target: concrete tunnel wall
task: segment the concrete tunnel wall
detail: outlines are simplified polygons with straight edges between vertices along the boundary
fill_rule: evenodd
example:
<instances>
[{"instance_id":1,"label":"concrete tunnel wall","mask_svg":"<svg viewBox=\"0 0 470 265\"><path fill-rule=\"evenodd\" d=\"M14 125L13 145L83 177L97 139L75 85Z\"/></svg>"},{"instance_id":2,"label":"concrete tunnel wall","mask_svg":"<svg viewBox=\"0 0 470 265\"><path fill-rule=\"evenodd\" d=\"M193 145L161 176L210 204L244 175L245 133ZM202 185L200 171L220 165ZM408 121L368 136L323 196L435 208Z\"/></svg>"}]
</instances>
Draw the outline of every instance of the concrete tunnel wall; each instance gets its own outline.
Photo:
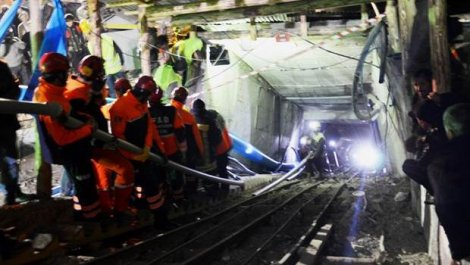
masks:
<instances>
[{"instance_id":1,"label":"concrete tunnel wall","mask_svg":"<svg viewBox=\"0 0 470 265\"><path fill-rule=\"evenodd\" d=\"M395 103L384 106L377 120L384 144L386 152L389 157L389 164L393 170L393 174L406 177L401 168L405 159L413 157L404 150L404 141L410 134L411 124L407 114L410 109L408 94L405 90L404 80L397 68L393 68L393 62L389 65L388 76L384 84L380 84L375 80L378 75L378 71L373 70L372 74L374 91L382 102L387 102L388 86L394 98ZM426 198L426 189L410 179L410 202L415 214L420 220L427 243L427 249L428 253L433 259L434 265L445 264L450 264L452 259L448 245L448 239L442 227L441 227L433 205L425 204Z\"/></svg>"},{"instance_id":2,"label":"concrete tunnel wall","mask_svg":"<svg viewBox=\"0 0 470 265\"><path fill-rule=\"evenodd\" d=\"M258 75L251 75L245 78L240 77L251 72L253 69L234 54L230 52L230 65L222 65L214 66L207 62L206 73L203 82L203 93L201 97L206 103L208 108L215 109L224 116L230 131L245 141L250 143L270 157L279 161L283 158L285 150L291 145L297 147L298 136L303 116L303 112L301 108L281 98L263 78Z\"/></svg>"}]
</instances>

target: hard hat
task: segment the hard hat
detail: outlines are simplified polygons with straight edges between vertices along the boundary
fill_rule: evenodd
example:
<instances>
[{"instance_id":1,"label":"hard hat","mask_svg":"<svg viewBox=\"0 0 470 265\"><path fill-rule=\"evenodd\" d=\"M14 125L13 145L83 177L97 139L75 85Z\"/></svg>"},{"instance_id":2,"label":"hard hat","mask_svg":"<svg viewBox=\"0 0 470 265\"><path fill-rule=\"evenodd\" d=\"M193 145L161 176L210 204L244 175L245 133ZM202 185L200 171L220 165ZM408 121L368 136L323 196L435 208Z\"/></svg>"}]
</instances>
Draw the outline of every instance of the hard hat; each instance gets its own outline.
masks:
<instances>
[{"instance_id":1,"label":"hard hat","mask_svg":"<svg viewBox=\"0 0 470 265\"><path fill-rule=\"evenodd\" d=\"M101 79L105 76L104 64L104 60L100 57L92 55L87 55L89 56L86 56L81 60L79 64L78 71L81 77L83 77L88 80Z\"/></svg>"},{"instance_id":2,"label":"hard hat","mask_svg":"<svg viewBox=\"0 0 470 265\"><path fill-rule=\"evenodd\" d=\"M160 102L163 96L163 90L159 87L157 87L156 92L151 95L149 100L151 104L155 104Z\"/></svg>"},{"instance_id":3,"label":"hard hat","mask_svg":"<svg viewBox=\"0 0 470 265\"><path fill-rule=\"evenodd\" d=\"M139 78L137 82L134 86L133 90L141 93L146 92L148 92L150 96L150 94L154 93L157 88L157 86L155 82L151 76L146 76L144 75Z\"/></svg>"},{"instance_id":4,"label":"hard hat","mask_svg":"<svg viewBox=\"0 0 470 265\"><path fill-rule=\"evenodd\" d=\"M205 109L205 105L204 101L201 100L201 99L197 99L193 101L192 105L192 109L199 110L203 110Z\"/></svg>"},{"instance_id":5,"label":"hard hat","mask_svg":"<svg viewBox=\"0 0 470 265\"><path fill-rule=\"evenodd\" d=\"M131 89L132 89L132 87L128 79L124 78L118 78L114 84L115 91L121 93L119 94L123 94L127 91Z\"/></svg>"},{"instance_id":6,"label":"hard hat","mask_svg":"<svg viewBox=\"0 0 470 265\"><path fill-rule=\"evenodd\" d=\"M184 103L186 101L188 94L188 93L187 89L181 86L176 88L172 91L171 96L172 98L179 101Z\"/></svg>"},{"instance_id":7,"label":"hard hat","mask_svg":"<svg viewBox=\"0 0 470 265\"><path fill-rule=\"evenodd\" d=\"M47 53L45 53L41 58L39 62L39 68L40 72L44 74L56 72L67 72L70 68L69 64L69 60L63 55L59 53L51 52Z\"/></svg>"},{"instance_id":8,"label":"hard hat","mask_svg":"<svg viewBox=\"0 0 470 265\"><path fill-rule=\"evenodd\" d=\"M64 18L67 22L67 20L71 21L69 20L74 20L75 18L73 14L69 13L68 13L64 15Z\"/></svg>"},{"instance_id":9,"label":"hard hat","mask_svg":"<svg viewBox=\"0 0 470 265\"><path fill-rule=\"evenodd\" d=\"M87 19L81 19L79 25L80 29L83 33L87 35L90 34L91 30L91 26Z\"/></svg>"}]
</instances>

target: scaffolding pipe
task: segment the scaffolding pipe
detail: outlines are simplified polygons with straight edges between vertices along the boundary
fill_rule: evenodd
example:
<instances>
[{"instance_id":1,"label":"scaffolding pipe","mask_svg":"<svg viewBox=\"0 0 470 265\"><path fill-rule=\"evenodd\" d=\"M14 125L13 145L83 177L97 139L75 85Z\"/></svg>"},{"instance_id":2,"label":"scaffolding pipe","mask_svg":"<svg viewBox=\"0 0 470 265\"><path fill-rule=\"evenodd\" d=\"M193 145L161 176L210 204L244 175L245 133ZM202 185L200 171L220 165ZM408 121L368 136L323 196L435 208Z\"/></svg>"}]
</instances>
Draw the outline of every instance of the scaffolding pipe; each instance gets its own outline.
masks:
<instances>
[{"instance_id":1,"label":"scaffolding pipe","mask_svg":"<svg viewBox=\"0 0 470 265\"><path fill-rule=\"evenodd\" d=\"M13 100L1 99L0 97L0 113L11 113L9 114L23 113L45 115L56 117L60 117L63 113L61 106L57 103L40 103L22 102ZM150 152L149 159L158 163L191 175L219 183L239 186L244 187L244 181L238 181L221 178L197 171L169 160L167 161L162 157ZM134 153L142 153L142 149L128 142L121 139L117 139L115 136L100 130L96 130L92 136L97 139L107 142L115 141L118 147ZM65 123L66 127L75 128L83 125L83 122L67 115Z\"/></svg>"},{"instance_id":2,"label":"scaffolding pipe","mask_svg":"<svg viewBox=\"0 0 470 265\"><path fill-rule=\"evenodd\" d=\"M283 181L287 179L288 179L295 174L306 164L308 160L312 159L314 156L314 154L311 150L306 157L296 166L290 171L280 178L268 185L257 191L252 194L253 196L257 196L271 189L276 186Z\"/></svg>"}]
</instances>

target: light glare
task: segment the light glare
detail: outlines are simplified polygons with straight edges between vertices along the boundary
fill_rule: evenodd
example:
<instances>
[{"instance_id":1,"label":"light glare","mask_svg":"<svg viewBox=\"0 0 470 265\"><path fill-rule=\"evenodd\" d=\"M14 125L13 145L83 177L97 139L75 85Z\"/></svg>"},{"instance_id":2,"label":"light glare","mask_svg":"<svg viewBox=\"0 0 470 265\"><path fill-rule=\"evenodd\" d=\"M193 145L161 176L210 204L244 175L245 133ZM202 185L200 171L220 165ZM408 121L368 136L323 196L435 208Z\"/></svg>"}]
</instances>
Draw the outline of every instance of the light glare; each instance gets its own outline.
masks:
<instances>
[{"instance_id":1,"label":"light glare","mask_svg":"<svg viewBox=\"0 0 470 265\"><path fill-rule=\"evenodd\" d=\"M382 159L382 154L376 147L369 145L363 145L361 146L356 146L351 152L351 157L353 162L358 168L367 169L376 169L380 167L382 163L383 157Z\"/></svg>"},{"instance_id":2,"label":"light glare","mask_svg":"<svg viewBox=\"0 0 470 265\"><path fill-rule=\"evenodd\" d=\"M332 147L336 147L337 145L336 141L332 140L329 141L329 146Z\"/></svg>"},{"instance_id":3,"label":"light glare","mask_svg":"<svg viewBox=\"0 0 470 265\"><path fill-rule=\"evenodd\" d=\"M321 125L320 122L316 121L310 121L309 126L309 128L313 130L317 130L320 129Z\"/></svg>"}]
</instances>

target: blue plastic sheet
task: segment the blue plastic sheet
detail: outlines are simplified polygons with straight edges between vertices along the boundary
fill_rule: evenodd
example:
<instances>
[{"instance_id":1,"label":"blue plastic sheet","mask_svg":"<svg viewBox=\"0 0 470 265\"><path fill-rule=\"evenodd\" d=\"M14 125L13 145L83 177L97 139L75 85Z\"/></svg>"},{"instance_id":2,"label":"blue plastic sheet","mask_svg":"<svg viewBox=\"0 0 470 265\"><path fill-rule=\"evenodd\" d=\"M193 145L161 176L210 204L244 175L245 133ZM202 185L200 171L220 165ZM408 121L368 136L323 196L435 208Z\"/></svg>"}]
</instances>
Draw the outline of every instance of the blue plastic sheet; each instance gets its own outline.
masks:
<instances>
[{"instance_id":1,"label":"blue plastic sheet","mask_svg":"<svg viewBox=\"0 0 470 265\"><path fill-rule=\"evenodd\" d=\"M0 42L2 42L6 36L9 28L10 28L17 14L17 12L21 5L23 1L21 0L16 0L9 8L0 21Z\"/></svg>"},{"instance_id":2,"label":"blue plastic sheet","mask_svg":"<svg viewBox=\"0 0 470 265\"><path fill-rule=\"evenodd\" d=\"M232 138L233 143L233 147L232 151L245 158L253 162L254 163L264 167L268 170L273 171L288 171L296 166L295 164L287 163L282 163L274 160L263 153L255 147L236 136L230 133L230 137Z\"/></svg>"},{"instance_id":3,"label":"blue plastic sheet","mask_svg":"<svg viewBox=\"0 0 470 265\"><path fill-rule=\"evenodd\" d=\"M48 52L55 52L60 53L66 56L67 55L65 31L66 31L66 26L64 16L64 11L60 0L54 0L54 10L52 14L45 30L44 35L43 41L38 55L40 59L40 57L44 54ZM38 80L40 73L38 69L38 65L35 65L33 74L25 94L22 100L29 101L33 98L34 91L38 84Z\"/></svg>"}]
</instances>

